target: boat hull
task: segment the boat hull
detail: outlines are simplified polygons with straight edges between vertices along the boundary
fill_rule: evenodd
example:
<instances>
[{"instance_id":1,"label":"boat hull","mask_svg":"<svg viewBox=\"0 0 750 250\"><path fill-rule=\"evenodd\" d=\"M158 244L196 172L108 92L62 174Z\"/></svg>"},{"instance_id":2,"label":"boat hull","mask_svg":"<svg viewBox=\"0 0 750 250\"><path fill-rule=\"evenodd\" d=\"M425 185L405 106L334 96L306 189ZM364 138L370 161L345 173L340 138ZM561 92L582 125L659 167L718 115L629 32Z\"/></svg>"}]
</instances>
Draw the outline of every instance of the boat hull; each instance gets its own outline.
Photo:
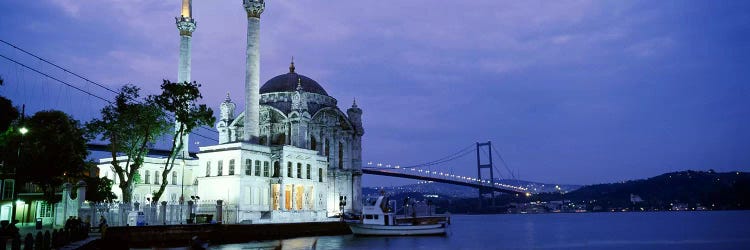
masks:
<instances>
[{"instance_id":1,"label":"boat hull","mask_svg":"<svg viewBox=\"0 0 750 250\"><path fill-rule=\"evenodd\" d=\"M349 223L349 226L355 235L389 236L397 236L420 235L439 235L446 234L446 225L443 223L438 224L420 225L377 225L371 224Z\"/></svg>"}]
</instances>

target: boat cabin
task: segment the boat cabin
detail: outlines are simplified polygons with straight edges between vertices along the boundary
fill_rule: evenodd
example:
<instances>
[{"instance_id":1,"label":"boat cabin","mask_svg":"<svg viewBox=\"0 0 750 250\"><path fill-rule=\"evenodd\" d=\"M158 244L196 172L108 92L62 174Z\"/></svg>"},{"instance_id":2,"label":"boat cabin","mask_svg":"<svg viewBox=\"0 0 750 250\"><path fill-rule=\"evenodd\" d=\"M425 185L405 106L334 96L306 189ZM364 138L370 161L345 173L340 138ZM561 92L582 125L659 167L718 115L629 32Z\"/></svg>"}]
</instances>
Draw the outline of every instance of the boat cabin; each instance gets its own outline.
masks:
<instances>
[{"instance_id":1,"label":"boat cabin","mask_svg":"<svg viewBox=\"0 0 750 250\"><path fill-rule=\"evenodd\" d=\"M395 200L391 200L384 196L380 196L377 198L371 198L366 200L362 212L362 224L387 225L394 225L395 219L395 215L392 209L396 207Z\"/></svg>"}]
</instances>

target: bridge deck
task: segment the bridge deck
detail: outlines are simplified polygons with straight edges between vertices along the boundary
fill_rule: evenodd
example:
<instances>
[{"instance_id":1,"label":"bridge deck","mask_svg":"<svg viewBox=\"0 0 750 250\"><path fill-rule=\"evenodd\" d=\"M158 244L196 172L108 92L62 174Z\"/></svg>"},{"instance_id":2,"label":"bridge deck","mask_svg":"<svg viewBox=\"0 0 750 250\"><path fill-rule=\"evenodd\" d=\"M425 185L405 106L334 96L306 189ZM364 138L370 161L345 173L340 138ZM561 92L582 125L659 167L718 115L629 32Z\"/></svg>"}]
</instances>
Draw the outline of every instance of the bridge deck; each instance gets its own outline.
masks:
<instances>
[{"instance_id":1,"label":"bridge deck","mask_svg":"<svg viewBox=\"0 0 750 250\"><path fill-rule=\"evenodd\" d=\"M527 191L521 188L515 187L508 187L495 183L495 186L491 183L482 183L478 181L468 181L463 179L451 178L446 178L440 175L434 176L431 174L427 175L407 173L403 169L399 170L393 169L383 169L363 168L362 170L364 174L368 174L386 176L404 178L445 183L481 189L489 190L506 193L526 195Z\"/></svg>"}]
</instances>

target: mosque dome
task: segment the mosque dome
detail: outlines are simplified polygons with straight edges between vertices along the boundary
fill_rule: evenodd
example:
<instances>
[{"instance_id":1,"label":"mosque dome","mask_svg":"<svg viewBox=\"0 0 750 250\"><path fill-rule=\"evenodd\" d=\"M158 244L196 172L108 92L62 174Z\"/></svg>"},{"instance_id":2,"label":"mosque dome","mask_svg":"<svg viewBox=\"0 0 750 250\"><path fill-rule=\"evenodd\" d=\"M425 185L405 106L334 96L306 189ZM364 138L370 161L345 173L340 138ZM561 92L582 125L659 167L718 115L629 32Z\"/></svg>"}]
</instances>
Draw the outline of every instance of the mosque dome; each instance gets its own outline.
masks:
<instances>
[{"instance_id":1,"label":"mosque dome","mask_svg":"<svg viewBox=\"0 0 750 250\"><path fill-rule=\"evenodd\" d=\"M289 73L276 76L266 82L260 89L260 94L279 92L292 92L296 91L299 85L302 91L328 96L328 94L323 87L314 80L306 76L296 73L293 61L288 69L290 69Z\"/></svg>"}]
</instances>

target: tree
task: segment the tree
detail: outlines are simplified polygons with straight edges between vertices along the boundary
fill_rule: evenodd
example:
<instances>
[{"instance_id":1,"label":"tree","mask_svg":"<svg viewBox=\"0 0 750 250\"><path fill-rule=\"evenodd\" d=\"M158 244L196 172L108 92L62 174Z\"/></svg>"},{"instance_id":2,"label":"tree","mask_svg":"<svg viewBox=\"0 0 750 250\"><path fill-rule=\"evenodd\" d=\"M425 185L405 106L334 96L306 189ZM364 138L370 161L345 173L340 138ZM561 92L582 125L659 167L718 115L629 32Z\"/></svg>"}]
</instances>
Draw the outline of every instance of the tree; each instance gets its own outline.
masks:
<instances>
[{"instance_id":1,"label":"tree","mask_svg":"<svg viewBox=\"0 0 750 250\"><path fill-rule=\"evenodd\" d=\"M114 182L106 177L87 177L85 180L87 184L86 199L93 202L111 202L118 197L111 191Z\"/></svg>"},{"instance_id":2,"label":"tree","mask_svg":"<svg viewBox=\"0 0 750 250\"><path fill-rule=\"evenodd\" d=\"M16 182L21 183L32 183L37 185L42 191L45 200L51 204L58 200L59 196L55 194L56 189L68 180L79 178L85 169L88 152L86 145L87 141L84 135L85 131L79 122L62 111L49 110L37 112L30 118L25 120L24 125L29 129L27 134L14 133L10 134L10 147L20 149L9 154L17 154L17 157L6 157L10 161L14 161L10 164L16 167Z\"/></svg>"},{"instance_id":3,"label":"tree","mask_svg":"<svg viewBox=\"0 0 750 250\"><path fill-rule=\"evenodd\" d=\"M0 133L8 132L8 130L13 121L15 121L19 117L19 113L18 109L13 106L11 101L4 97L0 96L0 115L0 129ZM4 79L0 78L0 85L1 87Z\"/></svg>"},{"instance_id":4,"label":"tree","mask_svg":"<svg viewBox=\"0 0 750 250\"><path fill-rule=\"evenodd\" d=\"M164 79L162 86L162 94L154 97L155 102L166 111L174 114L175 118L179 125L176 132L173 136L170 152L162 172L162 180L159 189L153 194L153 202L158 202L160 198L163 194L168 183L168 178L174 166L174 162L178 152L184 147L188 147L190 145L182 145L183 136L191 132L197 127L205 125L211 125L216 122L212 110L204 104L196 105L195 102L203 97L198 89L201 85L195 82L190 82L174 83Z\"/></svg>"},{"instance_id":5,"label":"tree","mask_svg":"<svg viewBox=\"0 0 750 250\"><path fill-rule=\"evenodd\" d=\"M168 132L171 128L169 120L164 111L150 98L146 98L146 102L138 102L140 88L130 85L125 85L116 96L115 102L104 107L101 111L101 118L90 121L86 126L91 136L99 136L100 140L108 142L112 160L110 165L120 181L119 186L122 192L122 201L127 203L131 202L133 189L138 171L143 165L144 159L150 148L160 136Z\"/></svg>"}]
</instances>

